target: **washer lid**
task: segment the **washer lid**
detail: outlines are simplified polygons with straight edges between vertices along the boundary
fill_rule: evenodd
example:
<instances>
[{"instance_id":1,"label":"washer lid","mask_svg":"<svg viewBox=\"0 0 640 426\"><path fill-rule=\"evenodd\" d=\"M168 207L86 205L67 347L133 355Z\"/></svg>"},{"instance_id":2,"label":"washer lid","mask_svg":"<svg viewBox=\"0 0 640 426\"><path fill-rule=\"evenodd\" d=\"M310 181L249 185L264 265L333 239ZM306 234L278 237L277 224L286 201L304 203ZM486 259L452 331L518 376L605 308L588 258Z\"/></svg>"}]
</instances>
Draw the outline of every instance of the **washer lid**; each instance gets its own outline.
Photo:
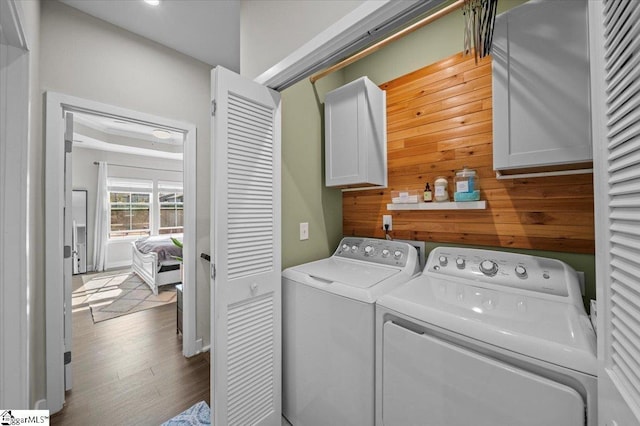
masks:
<instances>
[{"instance_id":1,"label":"washer lid","mask_svg":"<svg viewBox=\"0 0 640 426\"><path fill-rule=\"evenodd\" d=\"M592 375L597 376L596 343L595 334L586 313L574 305L523 295L477 287L469 284L441 279L435 279L422 275L378 299L377 304L421 321L527 356Z\"/></svg>"},{"instance_id":2,"label":"washer lid","mask_svg":"<svg viewBox=\"0 0 640 426\"><path fill-rule=\"evenodd\" d=\"M301 265L293 268L297 271L308 275L314 278L329 282L341 283L348 286L364 289L369 288L399 273L400 269L393 267L376 265L370 262L362 262L332 257Z\"/></svg>"}]
</instances>

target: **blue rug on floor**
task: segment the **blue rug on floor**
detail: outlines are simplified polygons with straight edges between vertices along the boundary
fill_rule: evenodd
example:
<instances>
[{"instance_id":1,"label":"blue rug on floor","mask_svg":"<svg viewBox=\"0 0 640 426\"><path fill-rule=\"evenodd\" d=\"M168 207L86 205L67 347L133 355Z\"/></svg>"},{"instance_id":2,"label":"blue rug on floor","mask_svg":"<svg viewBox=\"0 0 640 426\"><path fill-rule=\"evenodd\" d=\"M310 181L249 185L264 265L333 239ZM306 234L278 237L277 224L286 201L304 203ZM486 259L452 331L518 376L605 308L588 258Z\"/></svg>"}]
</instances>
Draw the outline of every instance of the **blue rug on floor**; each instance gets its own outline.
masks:
<instances>
[{"instance_id":1,"label":"blue rug on floor","mask_svg":"<svg viewBox=\"0 0 640 426\"><path fill-rule=\"evenodd\" d=\"M162 424L162 426L188 426L211 425L211 411L206 402L202 401Z\"/></svg>"}]
</instances>

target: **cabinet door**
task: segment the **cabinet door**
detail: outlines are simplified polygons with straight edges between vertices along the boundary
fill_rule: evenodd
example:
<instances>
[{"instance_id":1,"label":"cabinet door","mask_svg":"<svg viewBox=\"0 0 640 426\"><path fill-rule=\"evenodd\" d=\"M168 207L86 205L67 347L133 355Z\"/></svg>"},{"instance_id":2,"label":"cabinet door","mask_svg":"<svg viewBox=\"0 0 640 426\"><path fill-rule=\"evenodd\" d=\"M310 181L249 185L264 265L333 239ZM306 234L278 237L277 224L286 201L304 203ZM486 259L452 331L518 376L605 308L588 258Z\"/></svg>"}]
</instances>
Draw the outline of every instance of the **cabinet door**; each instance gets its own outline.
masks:
<instances>
[{"instance_id":1,"label":"cabinet door","mask_svg":"<svg viewBox=\"0 0 640 426\"><path fill-rule=\"evenodd\" d=\"M327 186L361 187L368 186L387 186L386 119L386 94L365 76L327 94L325 101L325 170Z\"/></svg>"},{"instance_id":2,"label":"cabinet door","mask_svg":"<svg viewBox=\"0 0 640 426\"><path fill-rule=\"evenodd\" d=\"M494 36L493 59L494 135L494 169L498 170L586 162L592 159L589 86L589 62L586 0L570 1L530 1L497 17Z\"/></svg>"},{"instance_id":3,"label":"cabinet door","mask_svg":"<svg viewBox=\"0 0 640 426\"><path fill-rule=\"evenodd\" d=\"M327 98L325 106L326 138L327 161L326 166L326 180L327 186L356 184L366 180L366 148L363 142L367 131L366 122L359 114L362 109L359 104L364 101L363 96L364 92L362 86L352 84L334 92Z\"/></svg>"}]
</instances>

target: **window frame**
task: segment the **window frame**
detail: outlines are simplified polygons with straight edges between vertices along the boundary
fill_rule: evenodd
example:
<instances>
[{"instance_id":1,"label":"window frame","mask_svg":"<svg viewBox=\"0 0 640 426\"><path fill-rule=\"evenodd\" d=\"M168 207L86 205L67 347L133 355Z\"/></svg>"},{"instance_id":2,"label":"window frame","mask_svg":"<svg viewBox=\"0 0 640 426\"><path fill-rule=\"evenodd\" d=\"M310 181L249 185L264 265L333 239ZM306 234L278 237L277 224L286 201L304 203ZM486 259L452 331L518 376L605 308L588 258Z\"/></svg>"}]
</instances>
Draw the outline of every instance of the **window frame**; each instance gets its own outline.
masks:
<instances>
[{"instance_id":1,"label":"window frame","mask_svg":"<svg viewBox=\"0 0 640 426\"><path fill-rule=\"evenodd\" d=\"M153 202L153 189L150 193L148 190L124 190L115 188L115 189L108 189L109 199L109 233L108 240L119 240L133 237L137 238L145 236L151 236L153 227ZM120 231L113 231L112 226L112 213L114 204L129 206L128 210L129 224L129 229ZM133 211L133 205L146 205L148 208L148 227L145 229L132 229ZM111 202L111 196L113 193L122 194L128 194L129 198L129 201L124 203L120 202ZM147 195L149 200L145 203L139 202L134 203L132 200L134 194Z\"/></svg>"},{"instance_id":2,"label":"window frame","mask_svg":"<svg viewBox=\"0 0 640 426\"><path fill-rule=\"evenodd\" d=\"M182 189L165 187L159 183L157 188L158 214L157 213L158 221L157 220L158 225L157 229L158 235L162 235L178 233L183 233L184 229L184 192ZM162 226L162 216L163 206L172 206L173 208L175 223L177 224L178 220L177 215L179 210L182 211L182 226ZM173 195L174 200L173 203L162 202L160 198L162 194ZM183 199L179 202L177 201L178 197ZM162 232L167 230L169 232Z\"/></svg>"}]
</instances>

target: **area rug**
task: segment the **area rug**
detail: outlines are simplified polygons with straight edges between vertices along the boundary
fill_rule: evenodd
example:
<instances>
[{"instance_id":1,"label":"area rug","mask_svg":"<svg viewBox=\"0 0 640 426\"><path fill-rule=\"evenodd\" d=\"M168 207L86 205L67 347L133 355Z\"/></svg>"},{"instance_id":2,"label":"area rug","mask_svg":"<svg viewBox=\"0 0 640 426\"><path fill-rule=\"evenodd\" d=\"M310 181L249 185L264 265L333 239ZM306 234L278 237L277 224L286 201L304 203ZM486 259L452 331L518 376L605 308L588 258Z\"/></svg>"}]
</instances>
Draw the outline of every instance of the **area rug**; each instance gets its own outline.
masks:
<instances>
[{"instance_id":1,"label":"area rug","mask_svg":"<svg viewBox=\"0 0 640 426\"><path fill-rule=\"evenodd\" d=\"M203 400L183 412L164 423L160 426L190 426L211 425L211 411L208 405Z\"/></svg>"},{"instance_id":2,"label":"area rug","mask_svg":"<svg viewBox=\"0 0 640 426\"><path fill-rule=\"evenodd\" d=\"M74 291L72 297L73 310L89 306L94 323L103 321L140 311L176 302L177 298L175 285L166 285L159 288L159 294L155 296L147 285L135 274L129 270L103 273L83 277L84 284Z\"/></svg>"}]
</instances>

